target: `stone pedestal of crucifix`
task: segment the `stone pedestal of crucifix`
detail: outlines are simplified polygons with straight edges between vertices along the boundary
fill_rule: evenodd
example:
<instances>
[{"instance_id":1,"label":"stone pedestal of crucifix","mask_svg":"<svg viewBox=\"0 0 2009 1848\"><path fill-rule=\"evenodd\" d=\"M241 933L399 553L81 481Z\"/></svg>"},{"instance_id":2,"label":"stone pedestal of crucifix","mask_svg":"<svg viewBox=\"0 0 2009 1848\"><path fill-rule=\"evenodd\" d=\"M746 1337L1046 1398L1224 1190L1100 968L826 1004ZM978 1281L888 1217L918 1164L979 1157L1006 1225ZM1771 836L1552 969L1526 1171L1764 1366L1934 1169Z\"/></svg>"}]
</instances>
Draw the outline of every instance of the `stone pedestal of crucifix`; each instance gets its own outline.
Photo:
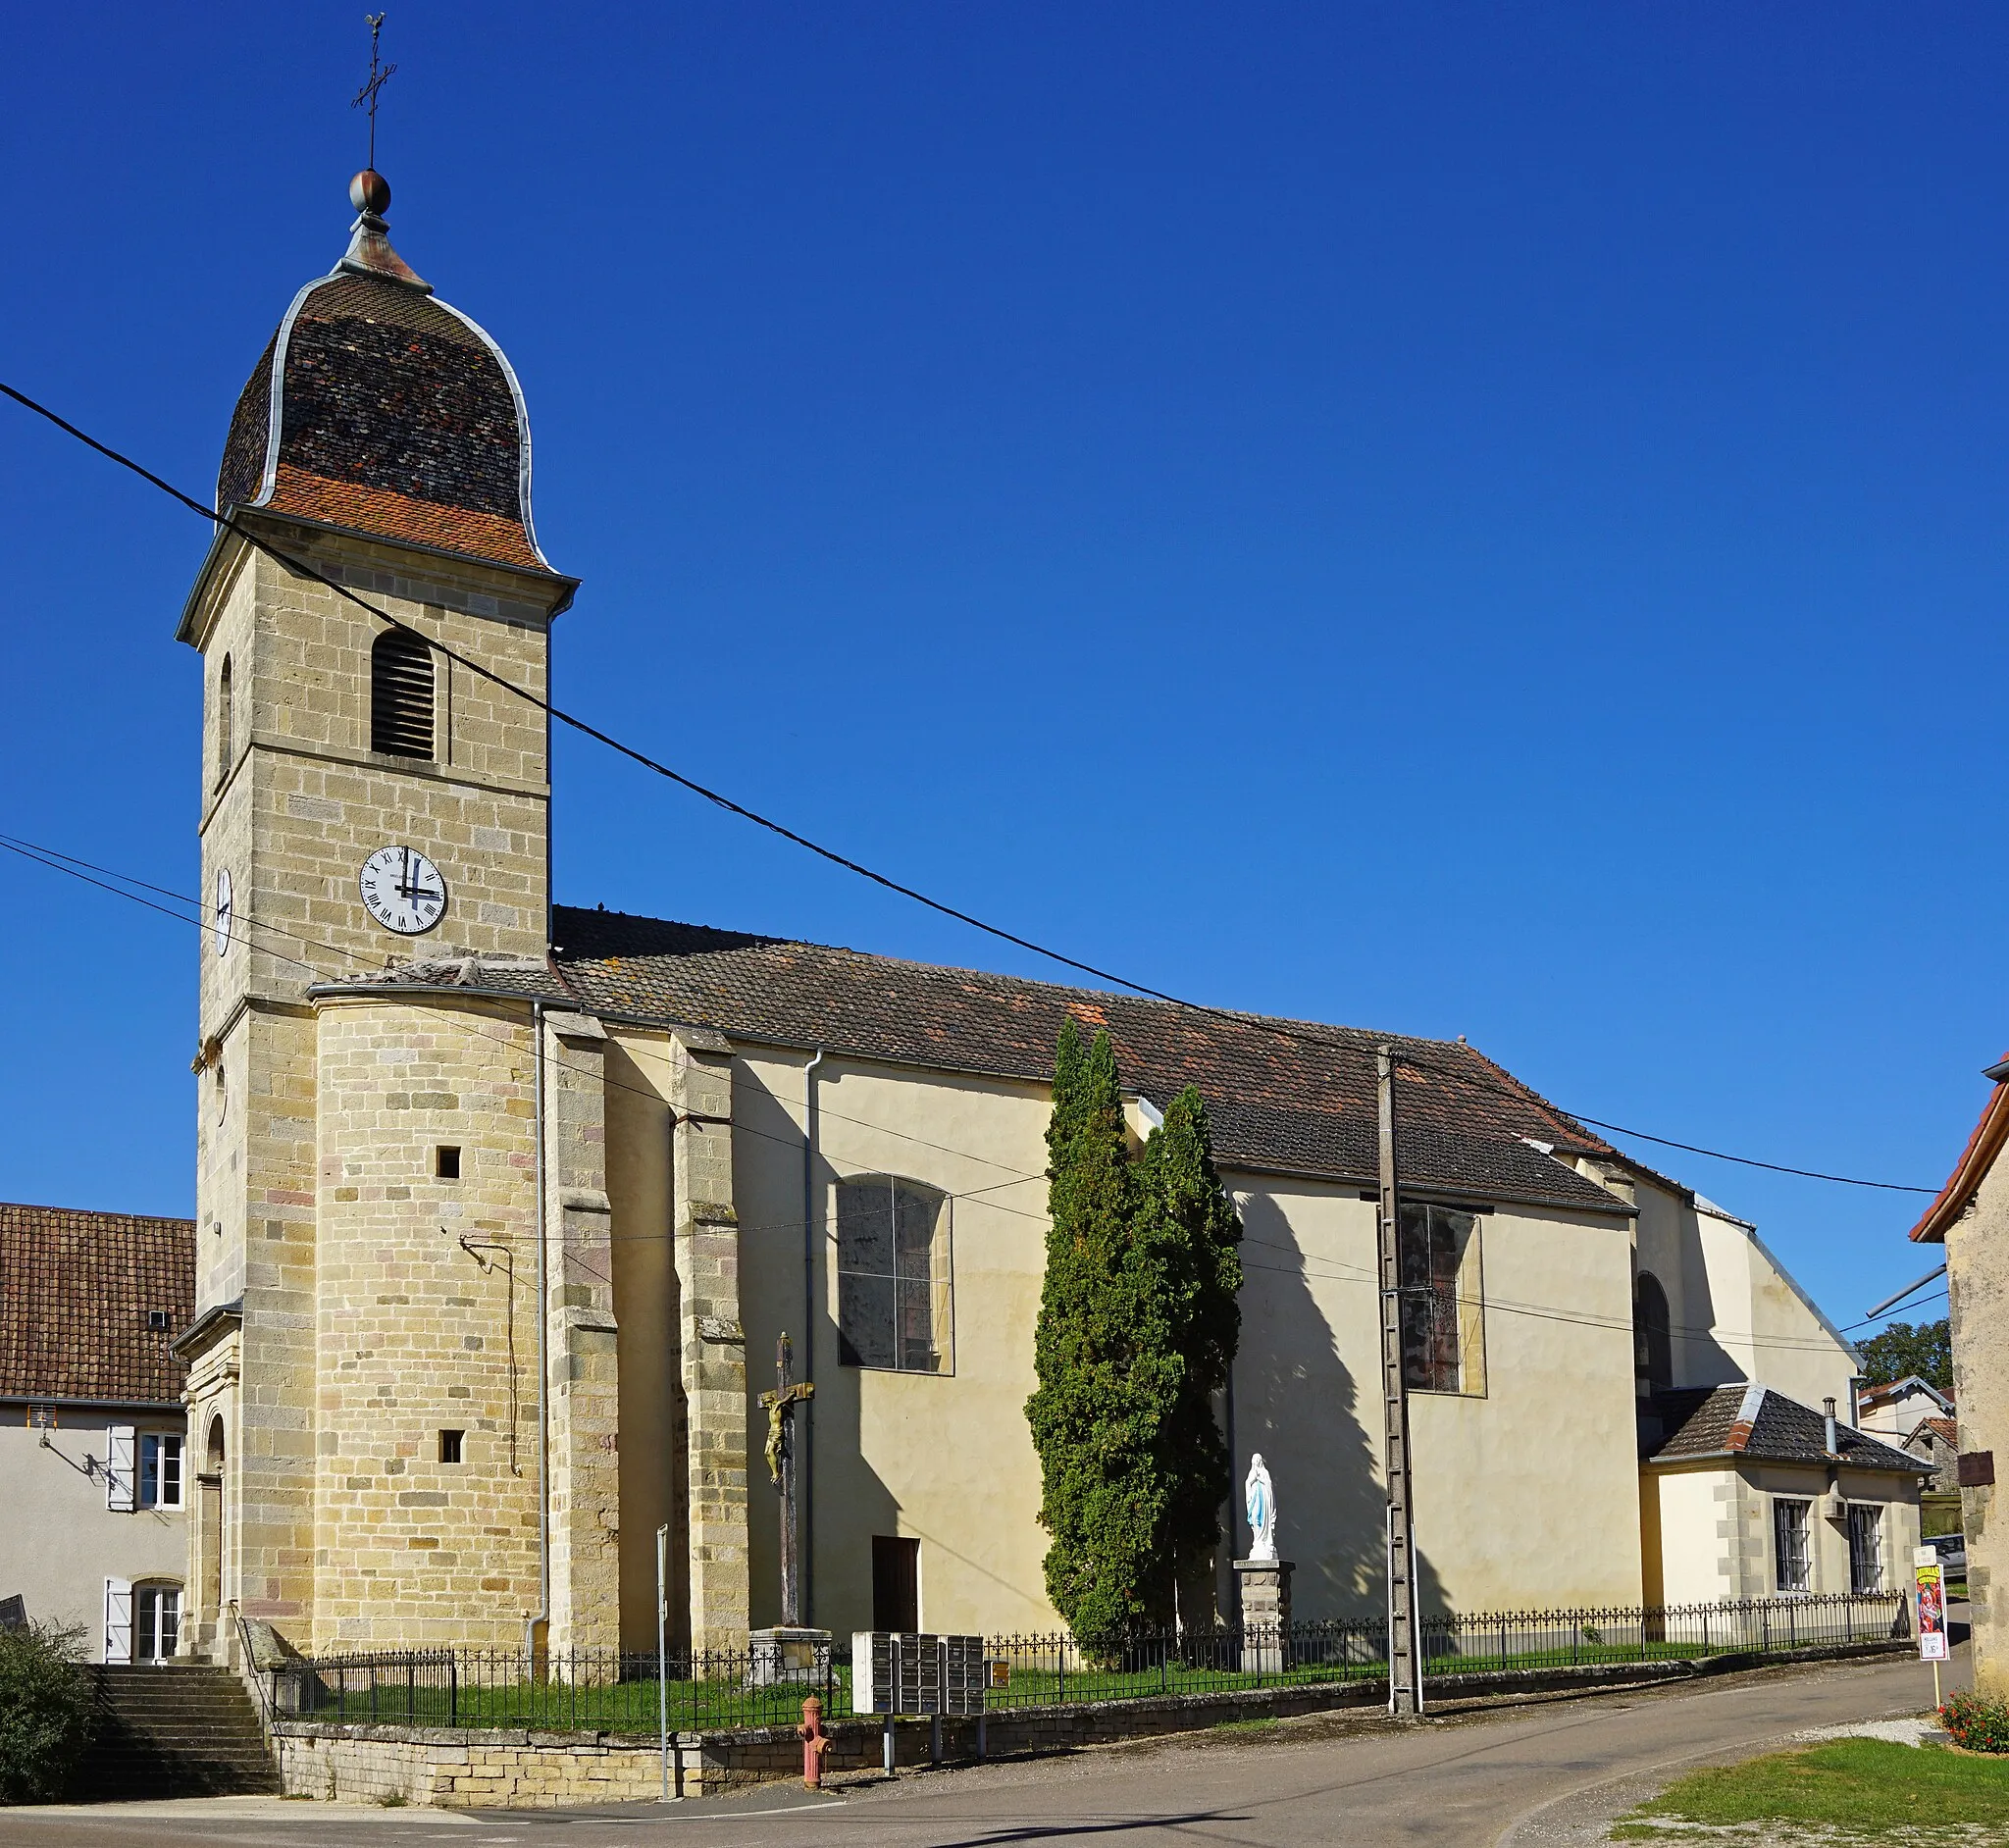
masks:
<instances>
[{"instance_id":1,"label":"stone pedestal of crucifix","mask_svg":"<svg viewBox=\"0 0 2009 1848\"><path fill-rule=\"evenodd\" d=\"M759 1403L769 1413L769 1433L764 1456L778 1494L782 1622L751 1632L748 1681L756 1686L792 1683L820 1686L828 1674L831 1657L831 1632L804 1626L800 1620L800 1534L796 1482L795 1412L814 1394L813 1382L792 1380L792 1343L785 1333L777 1340L776 1390L761 1394Z\"/></svg>"}]
</instances>

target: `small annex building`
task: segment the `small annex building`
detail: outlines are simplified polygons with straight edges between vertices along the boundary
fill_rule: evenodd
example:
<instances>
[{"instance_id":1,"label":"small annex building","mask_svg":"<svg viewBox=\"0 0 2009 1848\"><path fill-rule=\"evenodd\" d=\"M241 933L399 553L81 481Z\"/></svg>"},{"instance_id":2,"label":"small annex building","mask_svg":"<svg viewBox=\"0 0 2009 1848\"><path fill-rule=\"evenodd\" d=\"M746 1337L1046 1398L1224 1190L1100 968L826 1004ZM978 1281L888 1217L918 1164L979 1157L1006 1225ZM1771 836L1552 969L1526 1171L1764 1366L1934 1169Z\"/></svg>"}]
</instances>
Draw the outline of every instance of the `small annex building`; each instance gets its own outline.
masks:
<instances>
[{"instance_id":1,"label":"small annex building","mask_svg":"<svg viewBox=\"0 0 2009 1848\"><path fill-rule=\"evenodd\" d=\"M1764 1377L1805 1403L1846 1393L1857 1358L1744 1223L1634 1161L1468 1045L1230 1013L551 901L548 736L542 696L555 626L576 592L535 539L525 396L499 346L390 251L382 180L362 176L349 251L296 295L238 400L218 480L219 528L179 629L203 659L201 882L218 921L200 950L197 1302L174 1348L187 1363L190 1442L221 1484L220 1517L190 1529L192 1630L205 1653L232 1652L232 1607L306 1654L441 1644L653 1648L655 1531L670 1529L672 1643L729 1649L779 1617L778 1502L761 1460L779 1338L816 1390L798 1424L804 1619L829 1630L1052 1631L1027 1402L1045 1246L1045 1132L1060 1023L1111 1034L1139 1138L1183 1086L1201 1089L1245 1231L1242 1347L1218 1413L1240 1471L1258 1449L1269 1460L1301 1619L1380 1609L1384 1523L1378 1436L1374 1065L1383 1045L1397 1059L1405 1270L1427 1307L1409 1354L1420 1595L1433 1610L1638 1605L1643 1592L1639 1398ZM1225 1525L1217 1608L1232 1616L1240 1527Z\"/></svg>"},{"instance_id":2,"label":"small annex building","mask_svg":"<svg viewBox=\"0 0 2009 1848\"><path fill-rule=\"evenodd\" d=\"M1956 1493L1959 1441L1956 1402L1916 1373L1898 1380L1867 1386L1858 1395L1857 1424L1865 1431L1895 1441L1896 1446L1931 1466L1932 1475L1928 1487L1932 1493Z\"/></svg>"},{"instance_id":3,"label":"small annex building","mask_svg":"<svg viewBox=\"0 0 2009 1848\"><path fill-rule=\"evenodd\" d=\"M187 1511L200 1490L184 1456L183 1365L170 1350L171 1337L189 1322L194 1297L194 1225L191 1220L0 1204L0 1608L10 1617L82 1632L87 1657L110 1664L175 1657L180 1647Z\"/></svg>"},{"instance_id":4,"label":"small annex building","mask_svg":"<svg viewBox=\"0 0 2009 1848\"><path fill-rule=\"evenodd\" d=\"M1930 1465L1832 1417L1833 1401L1820 1412L1755 1381L1657 1393L1640 1404L1643 1502L1648 1604L1685 1604L1815 1594L1880 1592L1900 1588L1920 1534L1921 1482Z\"/></svg>"}]
</instances>

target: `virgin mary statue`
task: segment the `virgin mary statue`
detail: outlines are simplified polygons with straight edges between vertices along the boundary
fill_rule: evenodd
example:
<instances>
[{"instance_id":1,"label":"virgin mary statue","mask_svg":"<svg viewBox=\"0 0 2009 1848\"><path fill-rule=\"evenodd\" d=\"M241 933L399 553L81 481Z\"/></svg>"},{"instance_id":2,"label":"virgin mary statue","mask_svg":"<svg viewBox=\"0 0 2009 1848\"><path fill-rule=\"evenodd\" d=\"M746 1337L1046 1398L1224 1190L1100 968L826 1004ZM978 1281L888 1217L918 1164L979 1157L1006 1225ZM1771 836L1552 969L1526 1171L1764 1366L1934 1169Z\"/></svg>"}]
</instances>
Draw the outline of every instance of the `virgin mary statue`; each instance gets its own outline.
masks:
<instances>
[{"instance_id":1,"label":"virgin mary statue","mask_svg":"<svg viewBox=\"0 0 2009 1848\"><path fill-rule=\"evenodd\" d=\"M1245 1483L1245 1507L1252 1539L1250 1559L1256 1562L1273 1562L1277 1560L1274 1535L1276 1512L1272 1480L1261 1454L1255 1453Z\"/></svg>"}]
</instances>

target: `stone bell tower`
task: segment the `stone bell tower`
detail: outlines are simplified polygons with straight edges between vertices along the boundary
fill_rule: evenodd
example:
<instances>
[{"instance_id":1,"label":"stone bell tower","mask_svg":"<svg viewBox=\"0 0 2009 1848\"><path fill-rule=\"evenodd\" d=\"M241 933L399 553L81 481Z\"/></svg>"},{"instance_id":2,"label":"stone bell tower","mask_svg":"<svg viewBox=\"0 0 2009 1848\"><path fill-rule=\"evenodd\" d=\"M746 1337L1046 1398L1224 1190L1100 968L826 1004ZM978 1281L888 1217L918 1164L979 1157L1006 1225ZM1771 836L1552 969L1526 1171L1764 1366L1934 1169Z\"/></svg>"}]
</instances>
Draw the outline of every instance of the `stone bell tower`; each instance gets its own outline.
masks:
<instances>
[{"instance_id":1,"label":"stone bell tower","mask_svg":"<svg viewBox=\"0 0 2009 1848\"><path fill-rule=\"evenodd\" d=\"M577 588L543 558L531 521L529 426L518 381L496 342L403 263L387 237L388 183L366 170L349 191L358 215L341 261L295 294L236 404L218 479L220 526L178 631L204 658L200 888L215 913L201 946L198 1035L198 1315L177 1344L190 1361L190 1460L199 1484L187 1597L196 1648L228 1655L237 1641L232 1611L306 1649L382 1636L424 1601L406 1566L423 1556L495 1582L496 1630L513 1636L540 1594L516 1550L498 1564L455 1543L455 1525L535 1526L535 1449L520 1409L537 1384L494 1357L535 1351L527 1230L535 1220L529 1008L471 994L462 1001L329 1001L327 985L417 964L543 969L548 916L548 727L543 713L501 684L543 695L551 626Z\"/></svg>"}]
</instances>

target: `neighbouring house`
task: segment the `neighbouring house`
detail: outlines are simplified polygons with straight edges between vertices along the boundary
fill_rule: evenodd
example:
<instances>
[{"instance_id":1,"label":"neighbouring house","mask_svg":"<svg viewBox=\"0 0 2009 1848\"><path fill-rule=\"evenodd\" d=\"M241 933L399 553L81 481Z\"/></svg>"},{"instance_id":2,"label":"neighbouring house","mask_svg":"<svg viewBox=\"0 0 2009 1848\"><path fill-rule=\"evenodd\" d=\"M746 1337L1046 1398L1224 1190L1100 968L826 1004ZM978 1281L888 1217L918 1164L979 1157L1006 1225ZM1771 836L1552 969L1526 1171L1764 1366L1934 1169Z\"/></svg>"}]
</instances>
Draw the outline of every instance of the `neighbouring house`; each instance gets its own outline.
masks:
<instances>
[{"instance_id":1,"label":"neighbouring house","mask_svg":"<svg viewBox=\"0 0 2009 1848\"><path fill-rule=\"evenodd\" d=\"M1864 1431L1895 1440L1897 1447L1931 1464L1933 1472L1927 1489L1935 1493L1954 1493L1957 1488L1958 1427L1954 1401L1916 1374L1899 1380L1867 1387L1858 1394L1857 1426Z\"/></svg>"},{"instance_id":2,"label":"neighbouring house","mask_svg":"<svg viewBox=\"0 0 2009 1848\"><path fill-rule=\"evenodd\" d=\"M113 1663L161 1660L179 1653L187 1544L183 1522L192 1489L184 1451L183 1365L170 1351L172 1335L189 1321L194 1292L194 1226L190 1220L0 1204L0 1602L19 1597L26 1619L83 1630L93 1659Z\"/></svg>"},{"instance_id":3,"label":"neighbouring house","mask_svg":"<svg viewBox=\"0 0 2009 1848\"><path fill-rule=\"evenodd\" d=\"M1820 1412L1756 1381L1658 1393L1641 1404L1642 1499L1649 1603L1679 1604L1804 1594L1884 1591L1900 1587L1920 1536L1921 1481L1930 1466L1894 1447L1835 1419L1831 1398Z\"/></svg>"},{"instance_id":4,"label":"neighbouring house","mask_svg":"<svg viewBox=\"0 0 2009 1848\"><path fill-rule=\"evenodd\" d=\"M2009 1456L2009 1170L1998 1159L2009 1137L2009 1058L1983 1073L1994 1087L1949 1179L1909 1234L1912 1241L1943 1244L1946 1257L1953 1381L1959 1420L1955 1479L1961 1497L1976 1687L2009 1699L2009 1525L1995 1510L1997 1453Z\"/></svg>"},{"instance_id":5,"label":"neighbouring house","mask_svg":"<svg viewBox=\"0 0 2009 1848\"><path fill-rule=\"evenodd\" d=\"M1638 1605L1653 1569L1642 1549L1640 1405L1659 1393L1766 1379L1806 1404L1846 1392L1858 1359L1745 1223L1629 1158L1469 1046L1232 1013L550 902L546 715L499 686L545 687L554 622L577 589L536 545L523 392L496 344L409 271L367 208L336 270L300 289L239 398L217 482L220 526L179 630L203 658L201 879L218 926L200 945L197 1304L181 1333L192 1439L220 1495L190 1532L191 1634L206 1654L237 1647L232 1606L307 1653L427 1644L654 1647L656 1531L668 1528L672 1642L732 1649L779 1617L779 1504L762 1457L778 1339L815 1388L798 1426L805 1617L826 1629L1049 1630L1039 1471L1025 1417L1045 1254L1047 1129L1056 1036L1066 1019L1113 1038L1139 1138L1184 1086L1200 1088L1246 1232L1241 1349L1219 1412L1240 1473L1253 1450L1268 1459L1301 1618L1372 1613L1384 1602L1376 1222L1375 1053L1397 1056L1405 1276L1425 1301L1409 1353L1420 1594L1432 1609ZM694 770L741 749L701 700L662 708ZM1217 1560L1217 1608L1233 1615L1234 1523ZM716 880L693 863L689 890L715 901Z\"/></svg>"}]
</instances>

